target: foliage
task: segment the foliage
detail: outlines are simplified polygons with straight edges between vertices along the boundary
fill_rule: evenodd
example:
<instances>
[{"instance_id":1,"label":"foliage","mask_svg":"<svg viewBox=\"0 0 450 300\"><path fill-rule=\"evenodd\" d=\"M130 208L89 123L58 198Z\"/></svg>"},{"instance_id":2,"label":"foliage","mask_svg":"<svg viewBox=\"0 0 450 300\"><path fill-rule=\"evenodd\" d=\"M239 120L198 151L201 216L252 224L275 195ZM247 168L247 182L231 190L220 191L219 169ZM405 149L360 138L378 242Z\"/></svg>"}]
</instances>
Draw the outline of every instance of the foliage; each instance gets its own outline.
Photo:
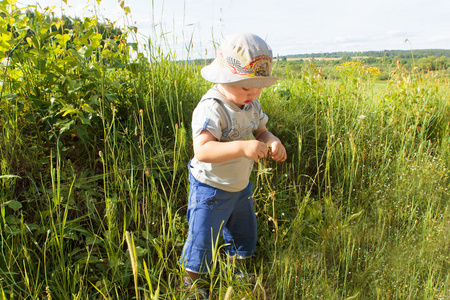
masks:
<instances>
[{"instance_id":1,"label":"foliage","mask_svg":"<svg viewBox=\"0 0 450 300\"><path fill-rule=\"evenodd\" d=\"M292 55L285 56L288 58L307 58L311 57L320 58L326 57L327 58L353 57L370 57L374 58L393 57L397 57L402 59L407 58L411 58L411 51L407 50L385 50L383 51L375 51L353 52L344 52L322 53L302 54ZM414 51L414 58L423 58L432 56L441 57L441 56L450 57L450 50L440 49L418 49ZM408 43L408 40L404 41Z\"/></svg>"},{"instance_id":2,"label":"foliage","mask_svg":"<svg viewBox=\"0 0 450 300\"><path fill-rule=\"evenodd\" d=\"M189 124L194 106L209 86L199 75L200 64L173 61L158 45L165 41L149 39L144 52L138 52L131 28L116 35L103 35L96 17L74 20L72 29L64 21L47 17L52 11L26 13L7 0L0 2L1 20L0 57L2 61L0 95L0 214L0 294L2 299L85 299L180 299L186 295L181 287L183 274L178 264L186 233L187 164L192 155ZM267 126L284 142L289 154L288 161L280 164L267 160L258 163L253 174L255 207L258 220L258 253L246 265L256 275L253 283L235 283L232 276L235 265L224 258L220 245L216 244L214 261L207 278L213 298L282 299L447 299L450 295L449 259L450 111L450 81L439 72L424 72L393 61L379 67L356 60L336 62L307 61L295 66L289 60L277 62L275 71L284 78L262 92L261 102L270 120ZM379 83L379 70L388 75L385 82Z\"/></svg>"},{"instance_id":3,"label":"foliage","mask_svg":"<svg viewBox=\"0 0 450 300\"><path fill-rule=\"evenodd\" d=\"M324 77L328 79L336 79L340 77L336 69L348 63L358 63L370 72L376 72L371 75L376 75L378 80L385 81L391 79L391 72L398 68L402 68L405 72L409 70L423 74L427 74L431 73L440 77L449 77L450 72L448 54L437 57L433 55L425 56L422 54L431 52L420 50L406 53L393 51L388 55L381 55L382 53L375 54L371 52L357 53L348 52L316 55L317 54L293 55L289 56L289 60L284 57L278 57L274 74L282 78L287 78L286 74L290 73L290 76L300 76L302 67L306 67L312 62L315 66L319 67ZM443 50L449 52L450 54L450 50ZM398 55L391 55L395 53Z\"/></svg>"},{"instance_id":4,"label":"foliage","mask_svg":"<svg viewBox=\"0 0 450 300\"><path fill-rule=\"evenodd\" d=\"M441 56L440 58L436 58L435 56L431 56L427 57L423 57L418 60L418 65L422 70L423 71L432 71L445 70L449 67L448 60L445 56Z\"/></svg>"},{"instance_id":5,"label":"foliage","mask_svg":"<svg viewBox=\"0 0 450 300\"><path fill-rule=\"evenodd\" d=\"M449 279L445 270L448 266L448 243L440 239L448 239L448 220L449 174L448 147L450 119L448 96L449 81L432 77L415 78L399 69L384 89L376 88L372 80L368 80L360 63L345 63L340 68L340 80L324 82L310 66L299 80L282 81L264 95L266 109L271 112L272 130L282 135L282 139L295 146L289 152L294 161L288 167L267 173L267 168L260 170L261 189L256 198L260 201L259 208L266 214L259 222L264 226L261 244L275 235L277 255L265 257L265 261L274 261L273 278L278 280L276 298L283 299L321 298L328 299L356 298L361 299L400 299L411 298L442 299L448 296ZM439 280L427 284L430 272ZM431 237L430 225L441 238Z\"/></svg>"}]
</instances>

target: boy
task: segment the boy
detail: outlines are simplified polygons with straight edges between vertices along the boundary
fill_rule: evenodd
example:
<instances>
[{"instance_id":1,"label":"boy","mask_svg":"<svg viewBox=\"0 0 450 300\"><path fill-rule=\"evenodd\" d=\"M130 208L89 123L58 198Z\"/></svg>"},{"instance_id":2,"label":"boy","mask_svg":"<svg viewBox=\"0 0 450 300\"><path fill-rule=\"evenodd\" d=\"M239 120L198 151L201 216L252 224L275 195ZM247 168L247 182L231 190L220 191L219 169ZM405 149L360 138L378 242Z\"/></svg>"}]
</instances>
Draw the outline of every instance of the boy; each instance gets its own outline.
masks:
<instances>
[{"instance_id":1,"label":"boy","mask_svg":"<svg viewBox=\"0 0 450 300\"><path fill-rule=\"evenodd\" d=\"M190 277L185 277L185 284L189 285L207 271L212 258L212 252L217 236L222 233L226 245L225 250L229 258L239 260L251 257L255 251L257 236L256 220L252 196L252 184L249 179L253 164L268 155L275 161L286 161L286 151L280 140L267 130L266 125L268 118L263 112L258 99L263 87L270 87L278 78L270 76L272 63L272 50L261 38L253 34L234 34L226 37L221 44L214 61L201 70L202 78L217 84L206 93L194 111L192 124L194 157L189 164L190 176L189 202L187 216L189 227L189 233L184 248L180 263Z\"/></svg>"}]
</instances>

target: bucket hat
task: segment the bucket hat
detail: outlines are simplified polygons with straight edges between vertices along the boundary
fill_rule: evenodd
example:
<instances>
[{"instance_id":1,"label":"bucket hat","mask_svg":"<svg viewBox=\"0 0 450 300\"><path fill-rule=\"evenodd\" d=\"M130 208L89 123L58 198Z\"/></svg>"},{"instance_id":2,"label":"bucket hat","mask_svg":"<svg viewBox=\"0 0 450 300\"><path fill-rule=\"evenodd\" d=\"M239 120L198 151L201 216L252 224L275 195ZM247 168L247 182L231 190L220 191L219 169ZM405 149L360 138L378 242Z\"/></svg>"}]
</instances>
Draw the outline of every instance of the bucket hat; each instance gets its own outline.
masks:
<instances>
[{"instance_id":1,"label":"bucket hat","mask_svg":"<svg viewBox=\"0 0 450 300\"><path fill-rule=\"evenodd\" d=\"M214 60L211 64L202 68L201 73L203 78L213 83L228 84L247 87L256 87L258 88L271 86L278 78L271 75L273 54L271 49L265 41L257 35L249 33L238 33L229 35L225 37L219 47Z\"/></svg>"}]
</instances>

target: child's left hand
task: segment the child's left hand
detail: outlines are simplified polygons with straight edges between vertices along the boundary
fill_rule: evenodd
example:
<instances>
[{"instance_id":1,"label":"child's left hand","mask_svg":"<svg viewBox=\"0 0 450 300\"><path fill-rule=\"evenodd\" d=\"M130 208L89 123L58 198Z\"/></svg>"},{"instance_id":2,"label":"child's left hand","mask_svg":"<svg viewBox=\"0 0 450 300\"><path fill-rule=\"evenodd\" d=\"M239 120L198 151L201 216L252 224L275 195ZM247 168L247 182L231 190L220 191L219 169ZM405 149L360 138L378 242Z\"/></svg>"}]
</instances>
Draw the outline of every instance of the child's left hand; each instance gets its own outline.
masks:
<instances>
[{"instance_id":1,"label":"child's left hand","mask_svg":"<svg viewBox=\"0 0 450 300\"><path fill-rule=\"evenodd\" d=\"M282 162L286 160L287 159L287 155L285 147L279 142L277 141L273 142L272 142L269 148L269 157L274 160L277 161Z\"/></svg>"}]
</instances>

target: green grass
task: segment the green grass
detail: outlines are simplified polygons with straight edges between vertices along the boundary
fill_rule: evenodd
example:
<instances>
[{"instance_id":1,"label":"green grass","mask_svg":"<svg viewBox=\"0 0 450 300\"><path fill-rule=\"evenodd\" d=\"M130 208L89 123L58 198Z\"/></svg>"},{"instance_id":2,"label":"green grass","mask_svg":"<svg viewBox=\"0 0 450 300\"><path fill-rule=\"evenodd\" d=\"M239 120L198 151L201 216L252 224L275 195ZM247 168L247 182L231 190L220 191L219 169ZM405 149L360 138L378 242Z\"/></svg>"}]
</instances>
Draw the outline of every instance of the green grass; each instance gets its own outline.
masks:
<instances>
[{"instance_id":1,"label":"green grass","mask_svg":"<svg viewBox=\"0 0 450 300\"><path fill-rule=\"evenodd\" d=\"M12 27L0 47L2 61L0 95L0 183L0 299L180 299L187 293L181 288L183 273L178 264L187 231L186 213L188 182L187 164L192 155L190 124L192 111L210 84L201 79L198 66L173 61L157 44L165 42L163 37L146 45L147 51L131 57L128 52L134 45L126 42L123 35L111 40L99 35L95 18L82 20L65 48L61 46L68 31L58 31L45 21L45 13L29 21L16 7L0 1L0 8L9 18L1 18L2 29L9 20ZM444 77L428 77L403 69L394 70L388 83L381 85L356 64L342 66L338 80L324 80L315 66L303 67L299 76L289 76L263 92L261 102L269 118L268 128L281 138L289 153L288 162L261 161L252 174L259 235L257 253L245 266L255 274L255 283L237 283L232 280L232 266L223 256L221 244L216 244L214 262L206 279L214 299L446 299L450 297L449 257L450 253L449 169L450 165L450 82Z\"/></svg>"}]
</instances>

